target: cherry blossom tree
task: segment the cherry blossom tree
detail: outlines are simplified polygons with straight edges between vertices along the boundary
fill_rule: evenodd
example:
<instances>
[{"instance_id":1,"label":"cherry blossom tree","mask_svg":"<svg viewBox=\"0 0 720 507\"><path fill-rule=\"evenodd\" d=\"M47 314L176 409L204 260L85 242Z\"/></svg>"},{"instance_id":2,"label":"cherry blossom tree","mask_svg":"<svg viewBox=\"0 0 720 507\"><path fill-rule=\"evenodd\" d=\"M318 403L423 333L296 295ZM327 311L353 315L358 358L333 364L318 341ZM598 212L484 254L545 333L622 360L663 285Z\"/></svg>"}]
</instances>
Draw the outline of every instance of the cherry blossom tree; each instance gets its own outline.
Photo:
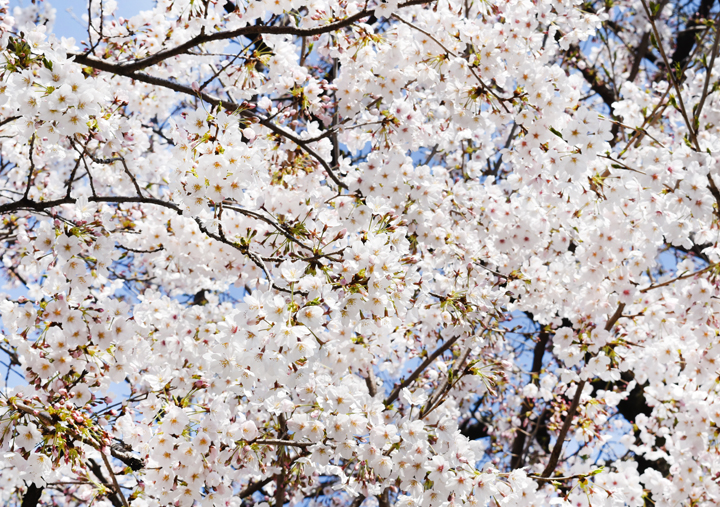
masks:
<instances>
[{"instance_id":1,"label":"cherry blossom tree","mask_svg":"<svg viewBox=\"0 0 720 507\"><path fill-rule=\"evenodd\" d=\"M720 279L720 80L720 8L711 0L676 2L641 0L311 0L159 0L129 20L119 17L115 0L88 0L85 41L54 36L52 5L39 0L22 9L0 0L0 251L5 290L0 299L0 350L6 374L0 400L0 499L4 505L176 507L300 506L375 507L717 505L720 500Z\"/></svg>"}]
</instances>

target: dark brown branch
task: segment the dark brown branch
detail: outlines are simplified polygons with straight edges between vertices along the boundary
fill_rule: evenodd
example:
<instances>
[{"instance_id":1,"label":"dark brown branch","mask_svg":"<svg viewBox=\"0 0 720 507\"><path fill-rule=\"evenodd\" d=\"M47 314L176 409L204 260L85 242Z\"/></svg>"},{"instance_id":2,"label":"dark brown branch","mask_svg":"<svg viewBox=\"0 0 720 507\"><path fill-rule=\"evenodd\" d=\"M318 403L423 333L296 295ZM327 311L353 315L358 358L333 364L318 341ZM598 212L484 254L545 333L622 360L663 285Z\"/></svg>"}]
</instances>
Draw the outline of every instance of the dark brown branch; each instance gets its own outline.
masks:
<instances>
[{"instance_id":1,"label":"dark brown branch","mask_svg":"<svg viewBox=\"0 0 720 507\"><path fill-rule=\"evenodd\" d=\"M280 473L276 475L275 507L282 507L285 502L286 476L284 465L281 462L280 466L282 467Z\"/></svg>"},{"instance_id":2,"label":"dark brown branch","mask_svg":"<svg viewBox=\"0 0 720 507\"><path fill-rule=\"evenodd\" d=\"M539 380L539 374L542 368L542 362L546 347L549 340L550 334L543 330L539 335L538 340L535 345L533 355L533 360L531 372L531 382L537 385ZM523 467L523 450L525 449L526 437L525 431L517 431L513 443L511 450L511 470ZM530 398L525 398L520 408L518 416L521 422L520 429L523 429L528 418L533 409L534 403Z\"/></svg>"},{"instance_id":3,"label":"dark brown branch","mask_svg":"<svg viewBox=\"0 0 720 507\"><path fill-rule=\"evenodd\" d=\"M586 64L579 69L592 90L598 95L599 95L605 104L612 109L612 105L616 100L614 92L601 77L595 68ZM576 47L578 55L580 54L580 50Z\"/></svg>"},{"instance_id":4,"label":"dark brown branch","mask_svg":"<svg viewBox=\"0 0 720 507\"><path fill-rule=\"evenodd\" d=\"M715 200L717 206L714 212L720 219L720 189L718 189L714 181L712 172L710 172L707 177L708 179L708 188L712 195Z\"/></svg>"},{"instance_id":5,"label":"dark brown branch","mask_svg":"<svg viewBox=\"0 0 720 507\"><path fill-rule=\"evenodd\" d=\"M143 73L128 71L123 66L92 58L82 55L77 55L75 61L79 63L96 69L168 89L194 97L198 98L216 107L221 107L230 112L238 112L242 117L254 119L277 135L287 138L297 145L317 161L323 168L332 181L340 188L347 189L346 185L338 178L333 169L308 143L289 131L268 119L247 110L247 105L238 104L220 99L201 92L196 92L190 87L165 79L159 78Z\"/></svg>"},{"instance_id":6,"label":"dark brown branch","mask_svg":"<svg viewBox=\"0 0 720 507\"><path fill-rule=\"evenodd\" d=\"M101 484L102 484L111 491L113 490L111 483L107 481L107 480L102 472L102 469L98 463L93 459L89 457L88 462L88 467L92 472L99 480ZM113 505L115 507L123 507L122 501L118 498L116 494L108 494L107 497Z\"/></svg>"},{"instance_id":7,"label":"dark brown branch","mask_svg":"<svg viewBox=\"0 0 720 507\"><path fill-rule=\"evenodd\" d=\"M39 212L65 204L74 204L77 199L70 197L66 197L49 201L43 201L39 202L28 199L24 197L20 200L0 205L0 215L23 209L28 209ZM91 202L122 203L138 203L153 204L172 209L182 215L182 210L174 204L160 199L135 196L92 196L87 199Z\"/></svg>"},{"instance_id":8,"label":"dark brown branch","mask_svg":"<svg viewBox=\"0 0 720 507\"><path fill-rule=\"evenodd\" d=\"M26 287L28 287L28 284L26 280L19 274L14 266L8 266L8 270Z\"/></svg>"},{"instance_id":9,"label":"dark brown branch","mask_svg":"<svg viewBox=\"0 0 720 507\"><path fill-rule=\"evenodd\" d=\"M388 406L394 402L399 396L402 389L410 385L432 362L449 348L456 342L458 341L461 336L461 334L445 342L442 346L439 347L429 356L421 364L410 376L398 385L395 388L384 402L384 406Z\"/></svg>"},{"instance_id":10,"label":"dark brown branch","mask_svg":"<svg viewBox=\"0 0 720 507\"><path fill-rule=\"evenodd\" d=\"M202 223L201 219L193 218L202 233L215 240L231 246L245 255L262 270L272 288L282 292L291 292L286 288L280 287L272 281L268 270L261 258L247 248L224 237L222 230L220 235L210 232ZM38 202L25 198L17 201L0 205L0 215L13 212L22 209L28 209L36 211L43 211L64 204L74 204L77 199L70 197L50 201ZM183 211L175 204L160 199L137 196L92 196L87 199L91 202L124 203L142 203L159 205L176 211L179 215L183 215Z\"/></svg>"},{"instance_id":11,"label":"dark brown branch","mask_svg":"<svg viewBox=\"0 0 720 507\"><path fill-rule=\"evenodd\" d=\"M76 172L80 165L82 157L78 157L76 162L67 181L66 185L67 187L66 196L68 199L71 195L72 188L75 178Z\"/></svg>"},{"instance_id":12,"label":"dark brown branch","mask_svg":"<svg viewBox=\"0 0 720 507\"><path fill-rule=\"evenodd\" d=\"M577 410L586 381L582 380L576 387L576 391L570 406L568 409L566 418L561 429L547 465L541 476L545 478L550 477L556 468L563 445L568 432L572 424L572 420Z\"/></svg>"},{"instance_id":13,"label":"dark brown branch","mask_svg":"<svg viewBox=\"0 0 720 507\"><path fill-rule=\"evenodd\" d=\"M144 459L138 458L131 454L132 450L130 446L122 442L113 444L110 448L110 454L115 458L119 460L129 467L134 471L138 471L144 468L146 466Z\"/></svg>"},{"instance_id":14,"label":"dark brown branch","mask_svg":"<svg viewBox=\"0 0 720 507\"><path fill-rule=\"evenodd\" d=\"M262 480L249 485L249 486L238 494L238 498L242 499L246 498L252 495L256 492L259 491L273 480L272 476Z\"/></svg>"},{"instance_id":15,"label":"dark brown branch","mask_svg":"<svg viewBox=\"0 0 720 507\"><path fill-rule=\"evenodd\" d=\"M607 331L611 331L614 326L621 317L625 307L625 303L620 303L614 314L610 318L606 324L605 329Z\"/></svg>"},{"instance_id":16,"label":"dark brown branch","mask_svg":"<svg viewBox=\"0 0 720 507\"><path fill-rule=\"evenodd\" d=\"M36 507L38 504L42 494L44 487L38 487L35 483L31 483L27 488L22 501L21 507Z\"/></svg>"},{"instance_id":17,"label":"dark brown branch","mask_svg":"<svg viewBox=\"0 0 720 507\"><path fill-rule=\"evenodd\" d=\"M7 354L10 358L10 362L11 366L14 365L20 366L19 358L16 352L6 348L6 347L0 344L0 351L1 351Z\"/></svg>"},{"instance_id":18,"label":"dark brown branch","mask_svg":"<svg viewBox=\"0 0 720 507\"><path fill-rule=\"evenodd\" d=\"M541 476L547 478L553 474L557 465L564 443L566 437L571 425L579 404L580 400L586 381L581 379L576 388L576 391L559 434L548 463ZM624 303L620 303L614 314L608 320L605 327L605 331L611 331L614 326L622 315L625 305Z\"/></svg>"},{"instance_id":19,"label":"dark brown branch","mask_svg":"<svg viewBox=\"0 0 720 507\"><path fill-rule=\"evenodd\" d=\"M364 9L359 12L344 19L333 22L323 26L312 28L298 28L290 26L282 26L252 25L229 31L221 31L209 34L202 33L175 47L157 53L130 63L118 64L124 73L130 73L150 67L170 58L188 53L190 49L208 42L231 39L242 36L252 36L256 38L262 34L293 35L304 37L310 37L335 31L352 25L364 18L374 15L374 9ZM433 2L435 0L410 0L399 5L400 8L416 5L420 5ZM87 54L74 54L75 61L82 64L81 59L87 58Z\"/></svg>"},{"instance_id":20,"label":"dark brown branch","mask_svg":"<svg viewBox=\"0 0 720 507\"><path fill-rule=\"evenodd\" d=\"M29 191L31 186L32 177L35 169L33 158L34 143L35 139L35 135L33 134L30 141L29 154L30 167L27 179L26 187L24 193L23 199L27 199L29 195Z\"/></svg>"},{"instance_id":21,"label":"dark brown branch","mask_svg":"<svg viewBox=\"0 0 720 507\"><path fill-rule=\"evenodd\" d=\"M351 503L350 507L358 507L362 504L366 497L364 495L360 494L358 496L354 498L353 502Z\"/></svg>"},{"instance_id":22,"label":"dark brown branch","mask_svg":"<svg viewBox=\"0 0 720 507\"><path fill-rule=\"evenodd\" d=\"M437 153L439 145L440 144L435 144L425 160L422 164L422 165L427 166L432 160Z\"/></svg>"},{"instance_id":23,"label":"dark brown branch","mask_svg":"<svg viewBox=\"0 0 720 507\"><path fill-rule=\"evenodd\" d=\"M128 502L124 495L109 461L103 452L100 449L101 456L104 463L109 473L117 495L120 499L124 507L130 507Z\"/></svg>"},{"instance_id":24,"label":"dark brown branch","mask_svg":"<svg viewBox=\"0 0 720 507\"><path fill-rule=\"evenodd\" d=\"M13 121L17 119L21 118L21 116L11 116L0 121L0 127L4 126L4 125Z\"/></svg>"},{"instance_id":25,"label":"dark brown branch","mask_svg":"<svg viewBox=\"0 0 720 507\"><path fill-rule=\"evenodd\" d=\"M389 497L389 488L385 488L381 494L376 496L378 500L379 507L391 507Z\"/></svg>"},{"instance_id":26,"label":"dark brown branch","mask_svg":"<svg viewBox=\"0 0 720 507\"><path fill-rule=\"evenodd\" d=\"M375 377L372 365L369 364L367 377L365 379L367 388L369 393L371 397L375 397L377 393L376 377Z\"/></svg>"},{"instance_id":27,"label":"dark brown branch","mask_svg":"<svg viewBox=\"0 0 720 507\"><path fill-rule=\"evenodd\" d=\"M637 76L639 72L641 61L645 58L649 46L650 38L650 32L645 32L637 48L631 69L627 80L630 82L633 82Z\"/></svg>"},{"instance_id":28,"label":"dark brown branch","mask_svg":"<svg viewBox=\"0 0 720 507\"><path fill-rule=\"evenodd\" d=\"M685 29L679 32L676 41L675 50L672 55L671 59L672 65L678 64L684 65L693 50L696 43L696 32L698 27L703 25L703 20L707 19L710 14L710 11L716 0L701 0L697 10L688 20ZM666 70L672 71L670 68Z\"/></svg>"}]
</instances>

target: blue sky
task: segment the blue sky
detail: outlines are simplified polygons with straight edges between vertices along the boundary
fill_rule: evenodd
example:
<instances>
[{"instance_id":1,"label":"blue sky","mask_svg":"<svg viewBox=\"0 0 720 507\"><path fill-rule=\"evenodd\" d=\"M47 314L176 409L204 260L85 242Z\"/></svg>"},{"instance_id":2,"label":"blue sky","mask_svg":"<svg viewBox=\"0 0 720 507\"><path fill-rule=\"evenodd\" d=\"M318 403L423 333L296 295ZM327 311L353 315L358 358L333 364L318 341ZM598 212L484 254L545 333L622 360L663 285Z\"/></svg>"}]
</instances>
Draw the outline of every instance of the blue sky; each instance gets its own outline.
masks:
<instances>
[{"instance_id":1,"label":"blue sky","mask_svg":"<svg viewBox=\"0 0 720 507\"><path fill-rule=\"evenodd\" d=\"M42 0L56 9L56 19L52 31L59 37L74 37L78 45L81 40L87 39L87 29L83 16L87 11L87 0L58 0L52 1ZM152 9L155 3L153 0L117 0L116 16L121 17L129 18L141 11ZM27 7L32 4L30 0L11 0L10 5ZM101 0L94 0L96 4Z\"/></svg>"}]
</instances>

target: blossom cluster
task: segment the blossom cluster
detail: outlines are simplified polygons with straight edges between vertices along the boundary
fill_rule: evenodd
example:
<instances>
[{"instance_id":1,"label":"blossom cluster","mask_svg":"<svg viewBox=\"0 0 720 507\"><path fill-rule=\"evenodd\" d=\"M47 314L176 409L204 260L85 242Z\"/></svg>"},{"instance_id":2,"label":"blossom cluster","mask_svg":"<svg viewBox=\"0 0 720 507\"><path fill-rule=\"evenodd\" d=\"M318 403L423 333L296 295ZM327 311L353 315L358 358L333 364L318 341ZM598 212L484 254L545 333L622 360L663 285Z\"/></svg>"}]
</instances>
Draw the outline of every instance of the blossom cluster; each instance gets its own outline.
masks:
<instances>
[{"instance_id":1,"label":"blossom cluster","mask_svg":"<svg viewBox=\"0 0 720 507\"><path fill-rule=\"evenodd\" d=\"M88 41L55 37L49 5L13 9L0 0L0 256L10 292L2 294L0 348L8 360L8 380L0 398L1 500L7 504L44 501L67 505L162 507L317 504L413 507L567 505L716 505L720 497L718 358L720 351L719 228L720 94L707 84L713 69L694 66L680 79L635 69L628 45L603 38L611 58L596 40L609 23L625 22L623 33L639 46L647 25L670 38L672 12L644 12L644 1L620 1L607 11L561 0L491 2L422 1L204 2L162 0L129 20L115 15L116 2L88 3ZM613 101L604 101L597 70L625 64Z\"/></svg>"}]
</instances>

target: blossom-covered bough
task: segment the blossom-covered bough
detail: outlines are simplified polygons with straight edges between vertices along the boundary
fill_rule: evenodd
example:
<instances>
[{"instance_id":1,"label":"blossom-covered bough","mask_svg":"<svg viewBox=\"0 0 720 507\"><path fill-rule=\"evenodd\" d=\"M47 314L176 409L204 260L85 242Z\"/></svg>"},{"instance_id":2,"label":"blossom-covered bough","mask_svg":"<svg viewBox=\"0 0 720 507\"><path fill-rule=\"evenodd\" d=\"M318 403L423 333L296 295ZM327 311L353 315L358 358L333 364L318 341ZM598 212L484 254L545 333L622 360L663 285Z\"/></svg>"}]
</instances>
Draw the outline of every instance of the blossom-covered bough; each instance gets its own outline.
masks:
<instances>
[{"instance_id":1,"label":"blossom-covered bough","mask_svg":"<svg viewBox=\"0 0 720 507\"><path fill-rule=\"evenodd\" d=\"M0 233L3 277L1 355L7 371L0 401L0 500L6 505L179 506L302 505L370 506L715 505L720 501L718 321L720 94L717 70L720 10L711 0L691 2L517 0L163 1L127 20L115 15L116 1L89 0L86 41L58 38L52 32L53 10L45 1L12 10L6 0L0 2Z\"/></svg>"}]
</instances>

